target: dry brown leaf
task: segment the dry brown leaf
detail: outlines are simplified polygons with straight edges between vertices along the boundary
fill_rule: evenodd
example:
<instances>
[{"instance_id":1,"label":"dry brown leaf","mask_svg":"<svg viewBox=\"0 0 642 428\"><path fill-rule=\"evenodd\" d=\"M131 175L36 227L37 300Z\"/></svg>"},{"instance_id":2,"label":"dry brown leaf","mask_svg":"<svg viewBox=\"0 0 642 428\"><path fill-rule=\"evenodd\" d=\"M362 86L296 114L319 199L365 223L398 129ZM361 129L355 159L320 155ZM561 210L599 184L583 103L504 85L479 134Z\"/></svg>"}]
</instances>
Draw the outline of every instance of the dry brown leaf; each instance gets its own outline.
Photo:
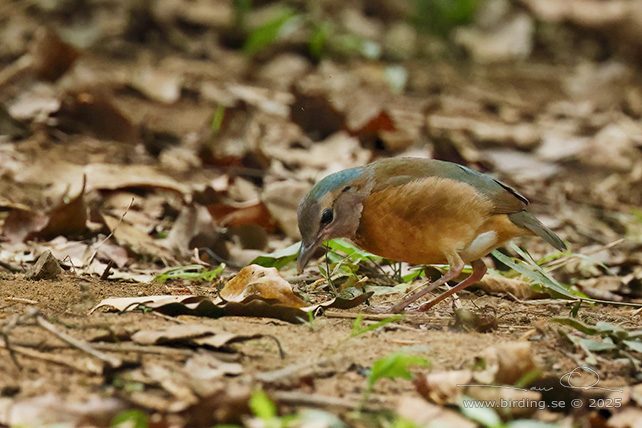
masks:
<instances>
[{"instance_id":1,"label":"dry brown leaf","mask_svg":"<svg viewBox=\"0 0 642 428\"><path fill-rule=\"evenodd\" d=\"M219 203L208 205L207 208L222 228L226 226L231 227L255 224L263 227L270 232L274 232L275 224L267 208L263 202L258 201L250 205L246 205L236 208L230 205Z\"/></svg>"},{"instance_id":2,"label":"dry brown leaf","mask_svg":"<svg viewBox=\"0 0 642 428\"><path fill-rule=\"evenodd\" d=\"M25 210L21 209L13 209L8 215L3 226L3 235L10 243L17 244L23 242L34 232L42 230L47 224L49 220L48 216L41 212L33 211L29 209Z\"/></svg>"},{"instance_id":3,"label":"dry brown leaf","mask_svg":"<svg viewBox=\"0 0 642 428\"><path fill-rule=\"evenodd\" d=\"M348 309L364 303L373 293L362 294L351 300L336 298L323 303L302 308L287 306L276 300L265 300L256 296L250 296L240 302L226 302L219 298L214 300L204 296L175 296L167 295L126 298L109 298L102 301L89 312L91 313L100 308L111 308L121 311L131 311L136 310L141 306L150 308L164 314L173 316L182 315L187 315L217 318L224 316L236 316L265 317L279 319L293 323L301 323L308 320L308 313L313 313L320 308L329 308Z\"/></svg>"},{"instance_id":4,"label":"dry brown leaf","mask_svg":"<svg viewBox=\"0 0 642 428\"><path fill-rule=\"evenodd\" d=\"M177 192L182 195L189 194L190 190L189 186L183 184L172 178L157 167L139 164L135 165L125 165L92 163L86 166L83 170L87 176L87 190L112 190L130 188L168 189Z\"/></svg>"},{"instance_id":5,"label":"dry brown leaf","mask_svg":"<svg viewBox=\"0 0 642 428\"><path fill-rule=\"evenodd\" d=\"M11 400L6 408L0 402L0 424L8 426L36 426L53 425L80 426L91 421L94 426L108 426L114 417L128 408L127 404L122 400L112 397L107 397L97 394L81 399L61 396L50 392L39 396Z\"/></svg>"},{"instance_id":6,"label":"dry brown leaf","mask_svg":"<svg viewBox=\"0 0 642 428\"><path fill-rule=\"evenodd\" d=\"M518 298L519 299L526 299L541 298L547 296L546 294L534 292L528 283L520 279L512 278L508 278L501 276L487 274L475 285L490 294L509 293Z\"/></svg>"},{"instance_id":7,"label":"dry brown leaf","mask_svg":"<svg viewBox=\"0 0 642 428\"><path fill-rule=\"evenodd\" d=\"M204 247L209 248L221 257L227 259L229 256L222 237L218 231L215 223L208 209L202 206L195 204L190 204L181 208L180 212L173 224L166 239L161 241L162 245L173 252L177 252L185 257L188 256L192 248L199 247Z\"/></svg>"},{"instance_id":8,"label":"dry brown leaf","mask_svg":"<svg viewBox=\"0 0 642 428\"><path fill-rule=\"evenodd\" d=\"M86 224L88 217L88 208L84 197L86 185L86 178L83 176L83 185L78 195L67 203L64 203L53 209L48 214L49 219L46 226L41 230L33 234L33 237L37 237L45 239L50 239L58 235L71 236L76 236L86 231Z\"/></svg>"},{"instance_id":9,"label":"dry brown leaf","mask_svg":"<svg viewBox=\"0 0 642 428\"><path fill-rule=\"evenodd\" d=\"M300 240L300 233L297 224L297 215L298 203L310 189L310 184L297 180L288 180L267 184L264 188L262 198L270 213L277 221L281 229L285 232L287 236L295 240Z\"/></svg>"},{"instance_id":10,"label":"dry brown leaf","mask_svg":"<svg viewBox=\"0 0 642 428\"><path fill-rule=\"evenodd\" d=\"M537 367L533 357L533 351L529 342L509 342L490 347L484 350L478 357L485 361L485 370L474 373L475 380L480 383L487 384L492 384L494 383L512 385L525 374L533 370Z\"/></svg>"},{"instance_id":11,"label":"dry brown leaf","mask_svg":"<svg viewBox=\"0 0 642 428\"><path fill-rule=\"evenodd\" d=\"M136 143L139 139L139 131L137 126L130 121L114 103L114 98L109 89L99 86L95 86L84 90L75 90L67 95L64 99L59 113L60 128L73 132L90 133L98 138L110 139L127 143Z\"/></svg>"},{"instance_id":12,"label":"dry brown leaf","mask_svg":"<svg viewBox=\"0 0 642 428\"><path fill-rule=\"evenodd\" d=\"M211 327L198 324L182 324L160 329L146 330L139 331L132 335L131 340L142 345L191 345L208 346L214 348L220 348L232 343L256 339L265 337L261 334L247 335L239 335L221 331Z\"/></svg>"},{"instance_id":13,"label":"dry brown leaf","mask_svg":"<svg viewBox=\"0 0 642 428\"><path fill-rule=\"evenodd\" d=\"M416 389L423 397L432 402L439 405L446 405L444 404L456 405L461 397L466 391L465 387L456 385L463 385L471 383L473 375L470 370L457 370L455 371L437 371L418 377L414 382Z\"/></svg>"},{"instance_id":14,"label":"dry brown leaf","mask_svg":"<svg viewBox=\"0 0 642 428\"><path fill-rule=\"evenodd\" d=\"M35 34L34 41L30 49L30 54L32 58L32 66L38 78L43 80L54 81L61 77L71 66L80 55L78 51L68 44L62 41L54 31L45 26L41 26Z\"/></svg>"},{"instance_id":15,"label":"dry brown leaf","mask_svg":"<svg viewBox=\"0 0 642 428\"><path fill-rule=\"evenodd\" d=\"M186 380L189 386L199 397L203 397L214 392L218 386L213 381L224 376L237 376L243 373L243 366L238 363L222 361L210 354L199 353L186 361L185 365L182 370L186 377Z\"/></svg>"},{"instance_id":16,"label":"dry brown leaf","mask_svg":"<svg viewBox=\"0 0 642 428\"><path fill-rule=\"evenodd\" d=\"M642 425L641 423L642 419L642 409L634 407L627 407L619 411L615 410L615 414L608 419L608 428L640 428Z\"/></svg>"},{"instance_id":17,"label":"dry brown leaf","mask_svg":"<svg viewBox=\"0 0 642 428\"><path fill-rule=\"evenodd\" d=\"M227 283L219 293L221 297L227 301L239 302L250 296L254 295L259 296L265 299L275 299L289 306L300 308L305 307L307 304L293 293L291 285L284 279L280 275L276 268L267 268L257 265L251 265L245 267L231 280Z\"/></svg>"},{"instance_id":18,"label":"dry brown leaf","mask_svg":"<svg viewBox=\"0 0 642 428\"><path fill-rule=\"evenodd\" d=\"M84 190L85 186L83 180L83 185L79 194L69 202L61 204L53 209L48 213L44 213L32 210L14 209L10 212L4 224L3 231L4 236L12 243L16 243L35 238L50 239L59 235L78 235L86 230L86 224L88 216L88 212L84 196Z\"/></svg>"},{"instance_id":19,"label":"dry brown leaf","mask_svg":"<svg viewBox=\"0 0 642 428\"><path fill-rule=\"evenodd\" d=\"M210 335L218 333L211 327L198 324L182 324L180 325L174 325L166 328L150 330L141 330L135 333L131 338L134 342L144 345L156 345L191 342L193 338Z\"/></svg>"},{"instance_id":20,"label":"dry brown leaf","mask_svg":"<svg viewBox=\"0 0 642 428\"><path fill-rule=\"evenodd\" d=\"M106 214L103 214L101 218L111 232L118 243L125 246L136 254L142 255L146 254L166 260L174 260L172 253L165 248L162 243L154 239L143 230L123 219Z\"/></svg>"},{"instance_id":21,"label":"dry brown leaf","mask_svg":"<svg viewBox=\"0 0 642 428\"><path fill-rule=\"evenodd\" d=\"M146 64L135 71L132 77L131 85L151 100L167 104L171 104L179 100L182 86L183 76L177 73L172 73L158 68L153 65Z\"/></svg>"},{"instance_id":22,"label":"dry brown leaf","mask_svg":"<svg viewBox=\"0 0 642 428\"><path fill-rule=\"evenodd\" d=\"M476 428L478 425L474 422L466 418L455 411L435 404L430 403L422 399L411 396L401 396L398 402L397 411L400 416L412 422L418 426L428 426L458 428Z\"/></svg>"}]
</instances>

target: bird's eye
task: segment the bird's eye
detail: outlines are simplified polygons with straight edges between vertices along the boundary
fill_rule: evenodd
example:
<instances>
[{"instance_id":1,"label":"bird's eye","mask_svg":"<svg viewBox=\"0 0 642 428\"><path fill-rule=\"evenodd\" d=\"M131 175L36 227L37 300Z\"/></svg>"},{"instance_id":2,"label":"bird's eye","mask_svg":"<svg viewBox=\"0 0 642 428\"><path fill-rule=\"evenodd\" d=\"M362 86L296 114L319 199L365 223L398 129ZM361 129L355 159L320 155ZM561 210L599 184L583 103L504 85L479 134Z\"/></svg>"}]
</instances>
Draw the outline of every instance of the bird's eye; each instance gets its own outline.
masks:
<instances>
[{"instance_id":1,"label":"bird's eye","mask_svg":"<svg viewBox=\"0 0 642 428\"><path fill-rule=\"evenodd\" d=\"M324 209L322 213L320 221L322 225L325 225L331 223L333 219L333 210L331 209Z\"/></svg>"}]
</instances>

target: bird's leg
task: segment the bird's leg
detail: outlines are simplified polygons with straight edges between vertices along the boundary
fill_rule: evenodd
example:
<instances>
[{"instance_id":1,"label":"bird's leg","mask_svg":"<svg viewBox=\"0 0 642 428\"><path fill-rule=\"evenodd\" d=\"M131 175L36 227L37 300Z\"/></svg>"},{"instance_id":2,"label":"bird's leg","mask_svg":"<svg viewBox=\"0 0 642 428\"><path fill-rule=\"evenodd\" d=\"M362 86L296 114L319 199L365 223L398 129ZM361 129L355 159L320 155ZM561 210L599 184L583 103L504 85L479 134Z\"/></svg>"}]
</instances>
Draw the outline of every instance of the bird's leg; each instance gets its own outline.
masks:
<instances>
[{"instance_id":1,"label":"bird's leg","mask_svg":"<svg viewBox=\"0 0 642 428\"><path fill-rule=\"evenodd\" d=\"M456 265L451 265L451 269L449 271L436 281L427 285L424 289L418 292L390 308L390 312L396 313L401 311L404 309L410 304L427 294L436 288L459 276L464 266L463 262ZM441 295L447 294L448 295L452 294L452 290L449 290Z\"/></svg>"},{"instance_id":2,"label":"bird's leg","mask_svg":"<svg viewBox=\"0 0 642 428\"><path fill-rule=\"evenodd\" d=\"M487 268L482 260L476 260L471 263L473 270L471 275L452 288L426 303L420 306L419 311L426 311L449 296L479 281L485 275Z\"/></svg>"}]
</instances>

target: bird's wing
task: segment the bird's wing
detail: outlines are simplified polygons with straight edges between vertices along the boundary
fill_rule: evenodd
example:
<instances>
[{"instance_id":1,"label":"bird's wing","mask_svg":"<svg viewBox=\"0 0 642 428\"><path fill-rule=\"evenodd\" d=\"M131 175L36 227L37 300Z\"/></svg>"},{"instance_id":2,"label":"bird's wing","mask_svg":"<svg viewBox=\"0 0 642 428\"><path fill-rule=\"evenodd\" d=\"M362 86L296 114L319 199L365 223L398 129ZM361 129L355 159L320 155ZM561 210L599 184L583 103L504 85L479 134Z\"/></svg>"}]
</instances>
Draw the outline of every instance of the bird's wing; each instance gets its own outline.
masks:
<instances>
[{"instance_id":1,"label":"bird's wing","mask_svg":"<svg viewBox=\"0 0 642 428\"><path fill-rule=\"evenodd\" d=\"M476 191L490 200L493 204L495 214L508 214L522 211L529 202L526 198L510 187L486 175L457 164L443 161L414 158L393 158L388 160L375 163L377 171L373 174L377 177L372 191L377 192L389 187L401 186L410 182L427 177L434 176L460 181L472 186Z\"/></svg>"}]
</instances>

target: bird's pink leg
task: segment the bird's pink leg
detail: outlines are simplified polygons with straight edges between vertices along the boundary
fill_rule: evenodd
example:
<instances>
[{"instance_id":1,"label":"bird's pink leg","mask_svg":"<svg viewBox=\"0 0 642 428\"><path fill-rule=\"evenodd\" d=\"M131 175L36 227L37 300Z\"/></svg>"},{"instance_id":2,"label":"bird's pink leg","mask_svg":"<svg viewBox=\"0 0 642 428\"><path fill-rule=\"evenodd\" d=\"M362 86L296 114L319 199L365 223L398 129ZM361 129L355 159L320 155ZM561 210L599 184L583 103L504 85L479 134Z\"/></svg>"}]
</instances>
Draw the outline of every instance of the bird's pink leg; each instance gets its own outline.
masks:
<instances>
[{"instance_id":1,"label":"bird's pink leg","mask_svg":"<svg viewBox=\"0 0 642 428\"><path fill-rule=\"evenodd\" d=\"M390 308L390 312L395 313L400 312L404 309L409 305L438 287L459 276L464 267L462 262L462 264L458 266L451 266L451 269L439 279L433 283L427 284L425 288L416 293L404 300L398 303Z\"/></svg>"},{"instance_id":2,"label":"bird's pink leg","mask_svg":"<svg viewBox=\"0 0 642 428\"><path fill-rule=\"evenodd\" d=\"M426 311L438 303L457 292L481 280L488 269L482 260L476 260L471 263L473 270L471 275L454 287L420 306L419 311Z\"/></svg>"},{"instance_id":3,"label":"bird's pink leg","mask_svg":"<svg viewBox=\"0 0 642 428\"><path fill-rule=\"evenodd\" d=\"M471 263L473 271L470 276L449 290L445 292L428 302L419 307L419 311L425 311L455 293L480 280L485 274L487 269L485 264L480 260L476 260ZM410 304L429 293L436 288L444 284L460 275L464 264L451 267L450 271L433 283L429 284L425 288L390 308L390 312L396 313L400 312Z\"/></svg>"}]
</instances>

